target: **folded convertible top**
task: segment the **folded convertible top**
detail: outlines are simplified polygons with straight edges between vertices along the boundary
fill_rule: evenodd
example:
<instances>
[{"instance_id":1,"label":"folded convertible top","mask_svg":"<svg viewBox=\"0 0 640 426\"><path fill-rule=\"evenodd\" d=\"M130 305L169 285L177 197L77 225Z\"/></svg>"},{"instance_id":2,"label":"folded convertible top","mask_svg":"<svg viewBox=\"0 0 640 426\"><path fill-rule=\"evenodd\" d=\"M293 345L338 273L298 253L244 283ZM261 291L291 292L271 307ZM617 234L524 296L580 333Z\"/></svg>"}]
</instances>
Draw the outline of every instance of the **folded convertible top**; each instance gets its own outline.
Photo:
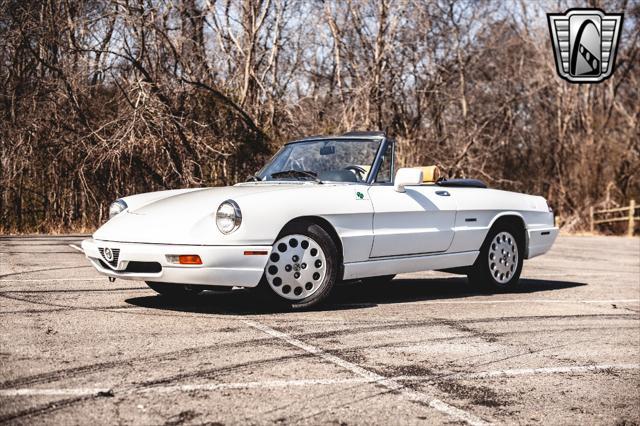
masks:
<instances>
[{"instance_id":1,"label":"folded convertible top","mask_svg":"<svg viewBox=\"0 0 640 426\"><path fill-rule=\"evenodd\" d=\"M483 188L487 188L487 185L483 181L476 179L441 179L436 182L437 185L447 187L466 187Z\"/></svg>"}]
</instances>

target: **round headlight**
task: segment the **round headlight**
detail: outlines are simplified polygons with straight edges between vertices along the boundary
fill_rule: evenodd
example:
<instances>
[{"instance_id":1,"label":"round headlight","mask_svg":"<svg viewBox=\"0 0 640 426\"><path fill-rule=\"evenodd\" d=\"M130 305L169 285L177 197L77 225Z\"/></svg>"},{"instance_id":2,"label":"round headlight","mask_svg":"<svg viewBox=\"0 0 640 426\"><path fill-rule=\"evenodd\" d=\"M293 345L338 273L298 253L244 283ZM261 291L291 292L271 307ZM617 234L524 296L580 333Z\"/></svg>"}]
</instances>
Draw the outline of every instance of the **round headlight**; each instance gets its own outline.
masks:
<instances>
[{"instance_id":1,"label":"round headlight","mask_svg":"<svg viewBox=\"0 0 640 426\"><path fill-rule=\"evenodd\" d=\"M237 203L232 200L227 200L220 204L216 214L216 225L221 232L225 234L229 234L235 231L240 226L242 219L241 211Z\"/></svg>"},{"instance_id":2,"label":"round headlight","mask_svg":"<svg viewBox=\"0 0 640 426\"><path fill-rule=\"evenodd\" d=\"M109 212L109 219L110 219L123 211L128 207L126 203L122 199L118 199L110 205Z\"/></svg>"}]
</instances>

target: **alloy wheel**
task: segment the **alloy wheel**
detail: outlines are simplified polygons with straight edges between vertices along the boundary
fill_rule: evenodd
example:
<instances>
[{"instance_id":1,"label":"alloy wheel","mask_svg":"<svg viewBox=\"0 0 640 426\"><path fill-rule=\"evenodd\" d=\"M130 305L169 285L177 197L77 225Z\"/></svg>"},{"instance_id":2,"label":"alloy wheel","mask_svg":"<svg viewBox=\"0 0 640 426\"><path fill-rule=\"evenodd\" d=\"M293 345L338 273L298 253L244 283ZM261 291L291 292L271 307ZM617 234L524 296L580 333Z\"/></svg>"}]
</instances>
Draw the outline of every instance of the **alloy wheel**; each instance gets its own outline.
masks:
<instances>
[{"instance_id":1,"label":"alloy wheel","mask_svg":"<svg viewBox=\"0 0 640 426\"><path fill-rule=\"evenodd\" d=\"M276 294L286 299L296 301L304 299L315 293L320 287L326 275L326 255L318 243L307 235L293 234L284 237L275 242L266 267L266 278L270 286Z\"/></svg>"},{"instance_id":2,"label":"alloy wheel","mask_svg":"<svg viewBox=\"0 0 640 426\"><path fill-rule=\"evenodd\" d=\"M508 232L504 231L497 234L491 242L488 253L489 270L495 281L501 284L505 284L512 279L518 266L518 249L516 239Z\"/></svg>"}]
</instances>

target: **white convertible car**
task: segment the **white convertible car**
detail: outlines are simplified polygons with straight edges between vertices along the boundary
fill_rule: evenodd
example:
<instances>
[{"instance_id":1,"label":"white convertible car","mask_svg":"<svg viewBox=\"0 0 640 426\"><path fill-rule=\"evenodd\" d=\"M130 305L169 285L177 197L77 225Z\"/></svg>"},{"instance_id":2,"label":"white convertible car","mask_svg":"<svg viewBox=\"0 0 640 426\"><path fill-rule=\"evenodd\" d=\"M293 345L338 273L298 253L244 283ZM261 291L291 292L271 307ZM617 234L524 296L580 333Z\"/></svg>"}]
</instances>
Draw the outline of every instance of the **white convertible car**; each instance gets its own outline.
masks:
<instances>
[{"instance_id":1,"label":"white convertible car","mask_svg":"<svg viewBox=\"0 0 640 426\"><path fill-rule=\"evenodd\" d=\"M360 279L366 282L391 280L395 274L427 270L438 270L466 274L473 283L494 290L510 288L518 283L524 260L543 254L550 249L558 233L553 214L543 197L490 189L478 180L440 178L437 166L395 169L394 141L377 132L352 132L340 136L312 137L287 143L264 168L246 182L228 187L180 189L134 195L116 200L110 207L110 219L82 244L86 256L99 272L110 277L144 281L157 292L167 295L196 294L203 290L239 287L260 288L291 308L305 308L323 301L338 281Z\"/></svg>"}]
</instances>

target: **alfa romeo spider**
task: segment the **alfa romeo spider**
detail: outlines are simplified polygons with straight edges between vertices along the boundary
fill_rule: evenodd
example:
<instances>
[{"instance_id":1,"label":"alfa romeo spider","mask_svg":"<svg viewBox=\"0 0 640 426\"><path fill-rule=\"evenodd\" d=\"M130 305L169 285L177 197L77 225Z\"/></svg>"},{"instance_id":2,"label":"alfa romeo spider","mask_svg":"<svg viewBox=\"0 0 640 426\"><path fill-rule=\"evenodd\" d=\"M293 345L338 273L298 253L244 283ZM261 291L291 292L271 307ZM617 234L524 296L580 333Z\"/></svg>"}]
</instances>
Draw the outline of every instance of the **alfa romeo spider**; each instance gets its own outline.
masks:
<instances>
[{"instance_id":1,"label":"alfa romeo spider","mask_svg":"<svg viewBox=\"0 0 640 426\"><path fill-rule=\"evenodd\" d=\"M263 168L245 182L226 187L180 189L146 193L118 198L109 208L109 220L81 244L85 255L98 272L111 278L142 280L161 295L178 296L193 295L208 289L255 288L292 309L308 308L325 300L336 283L353 279L369 283L390 281L396 274L428 270L440 270L467 275L472 284L494 291L509 289L518 284L524 261L547 252L558 234L552 211L543 197L492 189L476 179L443 179L437 166L396 167L394 140L378 132L352 132L337 136L310 137L286 143Z\"/></svg>"}]
</instances>

